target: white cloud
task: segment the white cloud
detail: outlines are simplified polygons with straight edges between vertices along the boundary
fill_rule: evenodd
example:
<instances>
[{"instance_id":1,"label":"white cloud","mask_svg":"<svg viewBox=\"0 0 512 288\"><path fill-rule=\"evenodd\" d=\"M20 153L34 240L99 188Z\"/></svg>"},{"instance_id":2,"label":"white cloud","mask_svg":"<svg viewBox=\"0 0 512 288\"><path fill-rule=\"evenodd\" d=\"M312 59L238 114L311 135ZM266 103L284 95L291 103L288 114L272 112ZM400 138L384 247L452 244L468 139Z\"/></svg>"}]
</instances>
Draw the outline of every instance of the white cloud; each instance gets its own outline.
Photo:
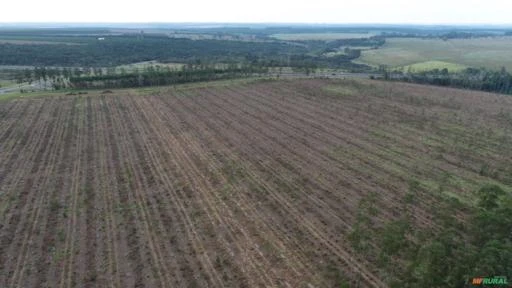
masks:
<instances>
[{"instance_id":1,"label":"white cloud","mask_svg":"<svg viewBox=\"0 0 512 288\"><path fill-rule=\"evenodd\" d=\"M245 1L223 0L208 1L204 0L178 1L153 0L137 1L87 0L89 1L39 0L27 0L25 1L7 1L1 5L2 14L0 22L289 22L318 23L439 23L443 24L458 23L490 23L499 24L512 23L509 13L512 9L512 2L504 0L432 0L428 1L400 0L371 0L337 1L320 0L312 1L274 0Z\"/></svg>"}]
</instances>

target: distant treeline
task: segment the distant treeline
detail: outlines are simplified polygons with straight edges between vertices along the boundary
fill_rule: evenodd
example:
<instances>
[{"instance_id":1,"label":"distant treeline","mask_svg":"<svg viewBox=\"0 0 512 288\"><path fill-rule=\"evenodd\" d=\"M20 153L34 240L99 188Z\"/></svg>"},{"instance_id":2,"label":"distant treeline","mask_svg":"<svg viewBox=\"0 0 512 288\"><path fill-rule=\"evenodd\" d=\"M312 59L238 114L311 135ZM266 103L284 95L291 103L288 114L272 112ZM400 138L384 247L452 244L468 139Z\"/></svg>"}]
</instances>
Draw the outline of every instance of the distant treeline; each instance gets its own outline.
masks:
<instances>
[{"instance_id":1,"label":"distant treeline","mask_svg":"<svg viewBox=\"0 0 512 288\"><path fill-rule=\"evenodd\" d=\"M83 35L103 35L111 33L109 29L103 28L89 28L83 27L85 28L20 28L0 29L0 36L24 36L47 37L60 36Z\"/></svg>"},{"instance_id":2,"label":"distant treeline","mask_svg":"<svg viewBox=\"0 0 512 288\"><path fill-rule=\"evenodd\" d=\"M418 73L384 72L384 79L397 80L422 84L427 84L477 90L507 94L512 94L512 75L503 68L499 71L491 71L484 69L467 68L461 72L453 73L449 73L447 69L435 69L431 71L427 71Z\"/></svg>"},{"instance_id":3,"label":"distant treeline","mask_svg":"<svg viewBox=\"0 0 512 288\"><path fill-rule=\"evenodd\" d=\"M448 32L442 31L444 32L427 33L411 32L407 33L393 32L383 32L381 36L388 38L411 38L434 39L441 39L445 40L454 39L466 39L486 37L506 36L511 34L506 34L509 32L499 32L475 31L471 32L461 31L452 31Z\"/></svg>"},{"instance_id":4,"label":"distant treeline","mask_svg":"<svg viewBox=\"0 0 512 288\"><path fill-rule=\"evenodd\" d=\"M350 46L371 47L377 47L381 46L385 44L385 38L380 36L374 36L369 38L353 39L342 39L331 41L327 44L329 44L329 48L334 48L342 46Z\"/></svg>"},{"instance_id":5,"label":"distant treeline","mask_svg":"<svg viewBox=\"0 0 512 288\"><path fill-rule=\"evenodd\" d=\"M365 38L343 39L334 40L330 41L314 40L301 40L289 41L302 44L307 47L311 51L320 51L323 53L333 51L342 47L360 47L377 48L385 44L386 41L384 37L378 36L371 36L373 37Z\"/></svg>"},{"instance_id":6,"label":"distant treeline","mask_svg":"<svg viewBox=\"0 0 512 288\"><path fill-rule=\"evenodd\" d=\"M142 69L136 69L127 72L125 69L107 68L77 68L73 69L65 68L61 69L48 67L36 67L32 69L16 70L12 76L20 86L27 81L30 85L34 82L39 82L39 87L46 89L48 88L58 90L68 88L93 89L127 88L177 84L182 83L223 79L228 79L267 74L270 69L262 66L233 64L220 67L213 65L195 65L189 64L179 69L172 69L167 66L148 66Z\"/></svg>"},{"instance_id":7,"label":"distant treeline","mask_svg":"<svg viewBox=\"0 0 512 288\"><path fill-rule=\"evenodd\" d=\"M256 74L268 73L268 68L253 66L240 66L232 65L231 67L219 68L204 66L184 66L182 70L161 69L157 69L151 66L145 69L125 74L114 74L87 76L75 76L69 78L69 84L72 88L87 89L100 89L140 87L166 85L203 81L208 81L222 79L230 79L249 76Z\"/></svg>"},{"instance_id":8,"label":"distant treeline","mask_svg":"<svg viewBox=\"0 0 512 288\"><path fill-rule=\"evenodd\" d=\"M312 33L355 33L359 34L380 32L383 37L418 37L454 39L459 38L468 38L494 36L507 35L512 35L505 28L489 27L473 27L469 28L465 27L448 26L412 25L366 25L349 27L337 26L304 26L296 25L292 26L269 27L257 29L246 28L240 27L204 29L194 30L196 32L201 31L205 33L216 31L225 33L248 34L254 34L259 38L264 38L271 39L270 36L274 34L289 34Z\"/></svg>"}]
</instances>

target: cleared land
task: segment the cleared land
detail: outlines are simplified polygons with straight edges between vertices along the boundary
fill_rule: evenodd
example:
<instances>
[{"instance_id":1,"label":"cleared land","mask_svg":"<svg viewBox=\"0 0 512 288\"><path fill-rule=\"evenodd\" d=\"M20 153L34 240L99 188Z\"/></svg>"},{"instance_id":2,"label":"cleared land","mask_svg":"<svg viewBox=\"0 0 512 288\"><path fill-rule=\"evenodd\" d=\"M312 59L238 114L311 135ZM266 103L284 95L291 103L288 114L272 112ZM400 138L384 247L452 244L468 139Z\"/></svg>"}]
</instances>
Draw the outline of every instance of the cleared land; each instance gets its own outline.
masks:
<instances>
[{"instance_id":1,"label":"cleared land","mask_svg":"<svg viewBox=\"0 0 512 288\"><path fill-rule=\"evenodd\" d=\"M280 40L290 41L299 40L305 41L310 40L325 41L341 39L350 39L367 38L377 35L372 33L284 33L280 34L274 34L270 36Z\"/></svg>"},{"instance_id":2,"label":"cleared land","mask_svg":"<svg viewBox=\"0 0 512 288\"><path fill-rule=\"evenodd\" d=\"M419 72L426 71L430 71L436 69L443 70L441 69L446 69L450 72L457 72L465 69L469 67L466 66L442 61L428 61L424 62L416 63L415 64L399 67L404 71Z\"/></svg>"},{"instance_id":3,"label":"cleared land","mask_svg":"<svg viewBox=\"0 0 512 288\"><path fill-rule=\"evenodd\" d=\"M396 68L411 65L422 65L420 63L425 63L429 64L429 61L441 61L438 69L449 68L453 65L460 65L478 68L482 67L496 70L505 67L508 71L512 71L512 37L493 37L491 38L459 39L448 40L432 39L402 38L391 38L386 40L386 44L379 49L363 51L362 56L359 61L373 65L385 65Z\"/></svg>"},{"instance_id":4,"label":"cleared land","mask_svg":"<svg viewBox=\"0 0 512 288\"><path fill-rule=\"evenodd\" d=\"M347 237L356 222L359 201L370 195L377 195L373 222L382 225L408 211L415 226L435 226L431 215L449 196L471 205L474 193L484 182L498 183L509 190L512 180L512 98L498 95L405 84L349 80L282 80L197 87L191 85L174 88L116 91L112 94L44 97L0 102L0 287L338 287L344 281L366 287L385 287L386 277L373 262L353 251ZM411 179L416 179L420 184L413 204L402 205ZM482 176L481 169L485 166L491 176Z\"/></svg>"}]
</instances>

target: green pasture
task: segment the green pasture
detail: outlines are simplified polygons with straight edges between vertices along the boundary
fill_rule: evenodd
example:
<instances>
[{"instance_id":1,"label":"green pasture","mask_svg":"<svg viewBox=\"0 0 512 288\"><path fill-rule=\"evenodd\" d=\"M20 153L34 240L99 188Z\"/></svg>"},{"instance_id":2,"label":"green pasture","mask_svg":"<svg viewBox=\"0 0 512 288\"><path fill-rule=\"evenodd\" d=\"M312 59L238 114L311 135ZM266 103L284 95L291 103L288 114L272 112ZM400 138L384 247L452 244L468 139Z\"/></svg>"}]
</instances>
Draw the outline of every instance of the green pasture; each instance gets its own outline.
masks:
<instances>
[{"instance_id":1,"label":"green pasture","mask_svg":"<svg viewBox=\"0 0 512 288\"><path fill-rule=\"evenodd\" d=\"M512 71L512 37L488 37L484 38L443 40L439 39L399 38L395 38L387 39L385 45L378 49L362 51L362 57L357 61L375 66L384 65L394 68L411 66L420 70L428 68L437 68L441 69L445 68L453 70L462 69L462 67L486 68L496 70L505 67L508 71Z\"/></svg>"},{"instance_id":2,"label":"green pasture","mask_svg":"<svg viewBox=\"0 0 512 288\"><path fill-rule=\"evenodd\" d=\"M436 60L432 61L429 61L417 63L410 65L402 66L397 69L400 70L407 72L417 72L430 71L436 69L443 70L441 69L446 69L450 72L458 72L467 68L469 67L464 65L459 64L441 61L437 61Z\"/></svg>"}]
</instances>

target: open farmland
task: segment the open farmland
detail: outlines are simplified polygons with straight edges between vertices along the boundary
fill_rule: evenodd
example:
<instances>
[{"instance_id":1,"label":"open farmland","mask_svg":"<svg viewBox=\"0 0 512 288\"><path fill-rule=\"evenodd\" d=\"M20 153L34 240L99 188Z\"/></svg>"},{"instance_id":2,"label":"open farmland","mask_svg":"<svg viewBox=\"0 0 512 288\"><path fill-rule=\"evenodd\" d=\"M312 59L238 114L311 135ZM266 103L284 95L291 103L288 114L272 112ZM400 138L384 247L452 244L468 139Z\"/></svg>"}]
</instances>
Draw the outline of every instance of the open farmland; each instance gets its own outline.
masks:
<instances>
[{"instance_id":1,"label":"open farmland","mask_svg":"<svg viewBox=\"0 0 512 288\"><path fill-rule=\"evenodd\" d=\"M434 39L404 38L394 38L386 39L386 43L380 49L363 51L360 62L378 66L379 65L385 65L395 68L411 65L416 65L417 70L421 72L423 66L431 68L433 63L439 63L438 67L433 67L440 69L446 68L453 71L453 65L498 70L504 67L509 71L512 71L512 53L510 47L512 47L512 37L487 37L483 38L463 39L452 39L448 40Z\"/></svg>"},{"instance_id":2,"label":"open farmland","mask_svg":"<svg viewBox=\"0 0 512 288\"><path fill-rule=\"evenodd\" d=\"M369 38L376 35L375 33L341 33L337 32L325 33L283 33L270 35L270 37L281 40L288 41L329 41L341 39L352 39Z\"/></svg>"},{"instance_id":3,"label":"open farmland","mask_svg":"<svg viewBox=\"0 0 512 288\"><path fill-rule=\"evenodd\" d=\"M375 205L371 220L378 228L408 212L415 227L438 227L433 215L448 199L454 199L466 207L474 205L474 193L485 183L496 183L509 190L512 183L512 98L500 95L424 86L360 80L280 80L205 86L190 85L143 90L118 90L111 94L41 97L0 102L0 287L339 287L340 283L373 287L386 287L389 279L375 261L356 252L347 239L357 221L361 201L371 197ZM405 202L411 180L418 181L413 202ZM460 220L465 218L465 208L452 211Z\"/></svg>"}]
</instances>

